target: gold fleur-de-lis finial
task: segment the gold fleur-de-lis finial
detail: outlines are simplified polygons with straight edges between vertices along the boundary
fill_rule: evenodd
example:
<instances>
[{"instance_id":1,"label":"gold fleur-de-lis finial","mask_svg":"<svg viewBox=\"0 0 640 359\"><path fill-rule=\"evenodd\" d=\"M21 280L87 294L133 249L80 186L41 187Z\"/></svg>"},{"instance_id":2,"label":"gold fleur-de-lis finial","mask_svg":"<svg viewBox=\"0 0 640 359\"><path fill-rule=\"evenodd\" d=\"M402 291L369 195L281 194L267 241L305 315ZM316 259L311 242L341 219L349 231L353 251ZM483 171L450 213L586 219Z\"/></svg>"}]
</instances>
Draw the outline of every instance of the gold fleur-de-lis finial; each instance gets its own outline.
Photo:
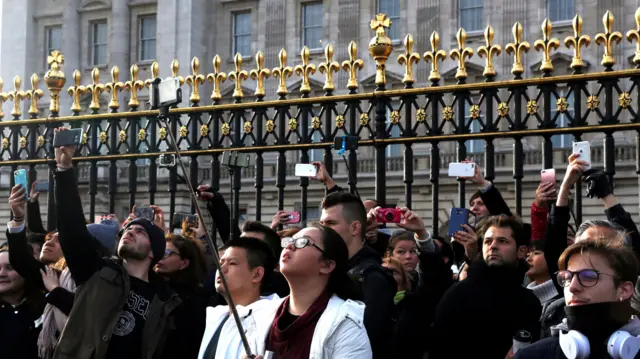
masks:
<instances>
[{"instance_id":1,"label":"gold fleur-de-lis finial","mask_svg":"<svg viewBox=\"0 0 640 359\"><path fill-rule=\"evenodd\" d=\"M405 53L398 56L397 60L400 65L404 66L405 72L402 82L406 85L410 85L414 83L415 79L413 75L413 70L412 65L418 63L420 59L420 55L413 51L413 47L414 41L412 35L408 34L404 39Z\"/></svg>"},{"instance_id":2,"label":"gold fleur-de-lis finial","mask_svg":"<svg viewBox=\"0 0 640 359\"><path fill-rule=\"evenodd\" d=\"M111 99L108 105L110 109L115 110L119 109L118 93L122 91L124 87L123 83L118 81L119 79L119 66L114 66L111 71L112 81L105 85L105 90L111 94Z\"/></svg>"},{"instance_id":3,"label":"gold fleur-de-lis finial","mask_svg":"<svg viewBox=\"0 0 640 359\"><path fill-rule=\"evenodd\" d=\"M14 90L8 93L8 99L13 102L13 108L11 114L15 117L19 117L22 115L21 106L21 101L26 98L26 93L20 90L21 88L21 78L18 76L14 76Z\"/></svg>"},{"instance_id":4,"label":"gold fleur-de-lis finial","mask_svg":"<svg viewBox=\"0 0 640 359\"><path fill-rule=\"evenodd\" d=\"M131 80L125 82L124 87L126 90L130 92L130 99L128 105L130 108L135 109L139 106L139 102L137 92L143 89L145 84L144 82L138 79L139 68L138 68L137 64L133 64L130 69Z\"/></svg>"},{"instance_id":5,"label":"gold fleur-de-lis finial","mask_svg":"<svg viewBox=\"0 0 640 359\"><path fill-rule=\"evenodd\" d=\"M334 51L332 44L328 44L325 48L324 52L325 56L325 62L321 62L318 67L319 72L325 74L325 82L323 88L324 91L330 92L334 90L335 86L333 82L333 72L337 73L340 69L340 65L337 61L333 61Z\"/></svg>"},{"instance_id":6,"label":"gold fleur-de-lis finial","mask_svg":"<svg viewBox=\"0 0 640 359\"><path fill-rule=\"evenodd\" d=\"M248 75L247 71L241 69L242 65L242 56L237 52L234 58L235 71L229 72L229 79L235 82L235 86L234 91L232 96L237 99L243 98L242 81L248 79Z\"/></svg>"},{"instance_id":7,"label":"gold fleur-de-lis finial","mask_svg":"<svg viewBox=\"0 0 640 359\"><path fill-rule=\"evenodd\" d=\"M148 88L149 88L155 79L159 77L159 65L157 61L154 61L151 65L150 69L151 73L151 77L148 79L144 81L144 86Z\"/></svg>"},{"instance_id":8,"label":"gold fleur-de-lis finial","mask_svg":"<svg viewBox=\"0 0 640 359\"><path fill-rule=\"evenodd\" d=\"M551 59L551 50L559 48L560 44L559 40L556 38L551 38L552 29L552 25L551 21L547 18L545 18L541 26L543 35L543 39L539 39L534 42L534 48L538 51L543 51L543 59L540 67L540 71L545 72L543 73L548 74L553 71L553 65Z\"/></svg>"},{"instance_id":9,"label":"gold fleur-de-lis finial","mask_svg":"<svg viewBox=\"0 0 640 359\"><path fill-rule=\"evenodd\" d=\"M264 80L271 75L271 70L264 68L264 56L262 51L258 51L255 57L256 63L256 68L251 70L250 75L252 79L256 81L256 89L254 95L260 98L264 97L266 93L264 86Z\"/></svg>"},{"instance_id":10,"label":"gold fleur-de-lis finial","mask_svg":"<svg viewBox=\"0 0 640 359\"><path fill-rule=\"evenodd\" d=\"M522 25L517 21L512 28L512 34L515 42L506 44L505 51L509 54L514 54L514 61L511 72L517 77L524 73L524 67L522 62L522 58L523 52L525 53L529 51L530 47L529 43L525 41L522 41L523 33L523 29Z\"/></svg>"},{"instance_id":11,"label":"gold fleur-de-lis finial","mask_svg":"<svg viewBox=\"0 0 640 359\"><path fill-rule=\"evenodd\" d=\"M186 76L186 83L190 86L191 90L190 100L192 103L196 103L200 102L199 87L201 85L205 82L206 78L203 74L199 74L200 62L198 58L194 57L191 62L192 75Z\"/></svg>"},{"instance_id":12,"label":"gold fleur-de-lis finial","mask_svg":"<svg viewBox=\"0 0 640 359\"><path fill-rule=\"evenodd\" d=\"M564 41L566 47L569 48L574 47L574 53L570 67L575 71L579 71L586 66L581 55L581 46L588 47L591 42L590 36L586 35L582 35L582 31L583 21L581 15L576 15L572 21L574 35L566 37Z\"/></svg>"},{"instance_id":13,"label":"gold fleur-de-lis finial","mask_svg":"<svg viewBox=\"0 0 640 359\"><path fill-rule=\"evenodd\" d=\"M608 10L603 17L603 23L605 31L604 33L598 33L595 37L595 41L597 45L604 45L604 50L603 57L601 63L604 66L609 70L615 63L615 59L613 53L613 46L614 42L619 43L622 38L622 34L617 31L613 32L613 28L614 18L613 14Z\"/></svg>"},{"instance_id":14,"label":"gold fleur-de-lis finial","mask_svg":"<svg viewBox=\"0 0 640 359\"><path fill-rule=\"evenodd\" d=\"M178 75L179 71L179 62L177 59L173 59L175 60L172 60L171 67L172 76L173 78L177 78L179 81L180 86L184 85L185 81L185 80L182 76Z\"/></svg>"},{"instance_id":15,"label":"gold fleur-de-lis finial","mask_svg":"<svg viewBox=\"0 0 640 359\"><path fill-rule=\"evenodd\" d=\"M466 32L464 28L460 28L457 33L456 37L458 48L450 51L450 57L458 62L458 68L456 72L455 77L459 80L464 80L468 76L466 70L465 61L465 57L470 59L473 55L473 49L469 47L465 47L466 37Z\"/></svg>"},{"instance_id":16,"label":"gold fleur-de-lis finial","mask_svg":"<svg viewBox=\"0 0 640 359\"><path fill-rule=\"evenodd\" d=\"M441 77L439 71L439 61L441 62L446 59L446 52L443 50L439 50L439 46L440 38L438 33L435 31L431 33L430 39L431 51L425 52L423 56L427 63L431 62L431 69L429 77L429 80L433 82L438 82Z\"/></svg>"},{"instance_id":17,"label":"gold fleur-de-lis finial","mask_svg":"<svg viewBox=\"0 0 640 359\"><path fill-rule=\"evenodd\" d=\"M640 6L636 11L634 16L636 24L636 30L631 30L626 33L626 37L628 41L632 43L635 39L636 44L636 48L635 55L633 59L634 64L638 67L640 67Z\"/></svg>"},{"instance_id":18,"label":"gold fleur-de-lis finial","mask_svg":"<svg viewBox=\"0 0 640 359\"><path fill-rule=\"evenodd\" d=\"M222 99L220 90L221 88L221 84L225 81L227 77L226 73L221 72L221 59L219 55L215 55L212 62L213 66L214 72L207 75L207 80L213 83L213 88L211 96L212 101L216 102Z\"/></svg>"},{"instance_id":19,"label":"gold fleur-de-lis finial","mask_svg":"<svg viewBox=\"0 0 640 359\"><path fill-rule=\"evenodd\" d=\"M0 80L0 121L3 117L4 118L3 106L5 102L6 102L8 98L8 94L4 92L3 91L3 87L4 83L1 77Z\"/></svg>"},{"instance_id":20,"label":"gold fleur-de-lis finial","mask_svg":"<svg viewBox=\"0 0 640 359\"><path fill-rule=\"evenodd\" d=\"M74 86L70 86L67 91L70 96L72 96L73 101L72 102L71 111L75 113L82 111L80 104L80 97L86 92L86 88L81 85L81 73L79 70L75 70L72 76L74 81Z\"/></svg>"},{"instance_id":21,"label":"gold fleur-de-lis finial","mask_svg":"<svg viewBox=\"0 0 640 359\"><path fill-rule=\"evenodd\" d=\"M297 76L302 76L302 81L300 91L302 94L306 94L310 93L311 89L309 81L309 77L316 72L316 66L313 64L309 64L309 60L310 54L308 47L304 46L300 53L302 64L295 67L295 72Z\"/></svg>"},{"instance_id":22,"label":"gold fleur-de-lis finial","mask_svg":"<svg viewBox=\"0 0 640 359\"><path fill-rule=\"evenodd\" d=\"M31 77L31 81L32 89L26 92L26 98L30 100L30 105L28 113L33 116L38 115L39 112L37 104L38 99L42 98L44 94L43 90L38 88L39 83L39 79L38 75L34 73Z\"/></svg>"},{"instance_id":23,"label":"gold fleur-de-lis finial","mask_svg":"<svg viewBox=\"0 0 640 359\"><path fill-rule=\"evenodd\" d=\"M349 72L349 79L346 87L350 90L354 90L358 88L357 77L357 71L363 69L364 65L363 60L357 58L357 45L355 41L351 41L348 48L349 56L349 60L343 61L342 66L343 70Z\"/></svg>"},{"instance_id":24,"label":"gold fleur-de-lis finial","mask_svg":"<svg viewBox=\"0 0 640 359\"><path fill-rule=\"evenodd\" d=\"M496 71L493 64L493 57L500 55L502 49L500 45L493 45L493 39L495 34L492 26L488 25L484 32L485 40L485 45L481 46L477 49L478 56L482 58L483 56L486 58L485 67L483 72L483 76L487 77L491 77L496 76Z\"/></svg>"},{"instance_id":25,"label":"gold fleur-de-lis finial","mask_svg":"<svg viewBox=\"0 0 640 359\"><path fill-rule=\"evenodd\" d=\"M288 94L288 91L286 81L287 77L291 77L293 72L292 68L286 65L287 61L287 51L283 48L279 53L279 61L280 67L275 67L272 71L273 76L279 79L279 85L277 89L277 95L284 96Z\"/></svg>"},{"instance_id":26,"label":"gold fleur-de-lis finial","mask_svg":"<svg viewBox=\"0 0 640 359\"><path fill-rule=\"evenodd\" d=\"M91 101L89 107L92 110L96 111L100 109L99 98L100 94L105 90L105 86L99 83L99 70L95 66L91 73L92 80L92 84L86 86L87 92L91 93Z\"/></svg>"}]
</instances>

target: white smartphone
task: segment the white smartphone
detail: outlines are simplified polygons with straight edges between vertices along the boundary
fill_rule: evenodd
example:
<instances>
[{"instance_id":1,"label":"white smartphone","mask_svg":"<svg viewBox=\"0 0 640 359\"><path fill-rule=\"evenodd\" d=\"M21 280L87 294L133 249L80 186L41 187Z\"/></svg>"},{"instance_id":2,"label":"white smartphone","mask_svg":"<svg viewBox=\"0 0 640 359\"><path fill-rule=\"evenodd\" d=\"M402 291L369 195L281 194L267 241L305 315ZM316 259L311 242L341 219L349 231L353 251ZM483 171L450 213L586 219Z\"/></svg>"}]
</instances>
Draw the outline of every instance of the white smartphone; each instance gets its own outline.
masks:
<instances>
[{"instance_id":1,"label":"white smartphone","mask_svg":"<svg viewBox=\"0 0 640 359\"><path fill-rule=\"evenodd\" d=\"M475 174L475 163L450 163L448 170L448 176L453 177L473 177Z\"/></svg>"},{"instance_id":2,"label":"white smartphone","mask_svg":"<svg viewBox=\"0 0 640 359\"><path fill-rule=\"evenodd\" d=\"M573 142L572 151L573 154L579 154L581 160L586 162L587 164L587 169L591 169L591 160L590 143L587 141L582 141L580 142Z\"/></svg>"},{"instance_id":3,"label":"white smartphone","mask_svg":"<svg viewBox=\"0 0 640 359\"><path fill-rule=\"evenodd\" d=\"M296 164L295 169L295 176L302 177L312 177L317 175L317 169L315 165L311 164Z\"/></svg>"}]
</instances>

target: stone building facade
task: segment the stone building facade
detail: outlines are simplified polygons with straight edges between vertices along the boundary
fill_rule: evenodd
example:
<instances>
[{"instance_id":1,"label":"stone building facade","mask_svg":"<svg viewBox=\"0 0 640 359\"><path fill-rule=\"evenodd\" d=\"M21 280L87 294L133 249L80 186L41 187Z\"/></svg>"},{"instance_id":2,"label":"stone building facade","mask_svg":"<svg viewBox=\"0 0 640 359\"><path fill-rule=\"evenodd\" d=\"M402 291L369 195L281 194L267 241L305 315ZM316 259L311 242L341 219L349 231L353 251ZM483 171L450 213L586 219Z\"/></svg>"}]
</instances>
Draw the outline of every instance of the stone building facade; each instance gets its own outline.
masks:
<instances>
[{"instance_id":1,"label":"stone building facade","mask_svg":"<svg viewBox=\"0 0 640 359\"><path fill-rule=\"evenodd\" d=\"M83 84L90 84L93 67L100 69L102 82L110 81L109 71L114 66L120 67L121 81L128 79L128 68L135 63L140 67L140 79L149 78L151 61L158 60L161 77L171 76L170 63L177 58L182 76L190 73L189 64L194 56L200 58L200 73L212 72L211 61L216 54L221 55L223 72L233 69L233 53L242 53L244 69L255 68L254 54L259 50L263 52L267 69L278 66L278 54L283 47L288 51L290 67L300 63L299 52L303 45L310 47L312 63L324 61L323 47L333 43L337 61L348 59L348 44L354 40L358 46L358 56L366 61L359 75L360 92L372 92L374 87L375 65L366 51L373 32L368 25L376 13L384 12L393 20L389 33L395 47L388 64L389 89L401 89L404 70L395 60L404 51L403 40L405 34L413 34L415 52L430 51L429 38L434 30L440 34L440 48L448 50L456 47L456 31L463 26L467 33L466 45L475 49L484 44L484 27L491 23L495 32L494 42L503 46L513 41L512 26L518 20L524 28L524 39L530 43L542 37L540 25L547 16L553 21L553 36L562 40L573 33L571 20L576 12L583 16L583 33L592 36L603 30L602 17L607 9L615 16L615 30L624 31L637 28L633 14L639 5L637 0L324 0L316 1L276 0L3 0L0 6L0 75L4 80L4 90L11 89L14 74L26 79L34 72L42 78L46 70L46 54L59 49L65 56L64 70L69 84L73 69L80 69ZM457 182L442 172L440 213L431 213L431 186L429 182L429 144L413 146L415 156L414 209L420 211L428 221L435 215L443 222L447 217L447 209L455 204ZM638 214L638 179L635 169L635 133L616 133L617 192L629 211ZM541 167L541 138L525 138L524 218L529 215L528 206L533 198ZM496 183L513 204L512 140L496 140ZM388 202L402 204L404 196L402 144L388 147ZM261 219L265 222L276 209L275 154L265 154L265 184ZM362 148L359 153L358 173L360 193L365 197L373 197L374 165L372 148ZM245 218L255 218L256 210L252 191L254 170L244 170L241 212ZM554 162L560 179L573 138L568 135L554 137ZM552 56L556 75L570 74L571 50L562 45ZM616 48L616 68L631 68L635 44L623 40ZM601 71L602 47L593 44L582 51L588 72ZM476 54L468 62L468 83L485 81L482 75L484 60ZM299 209L300 198L297 178L288 176L286 207ZM532 47L525 59L525 77L538 77L541 56ZM513 58L504 53L495 60L498 80L510 79ZM316 217L323 190L314 183L309 190L309 218ZM122 163L122 179L118 192L118 211L124 212L128 205L126 183L126 163ZM441 65L442 83L455 84L456 63L449 58ZM602 162L602 134L588 135L594 149L594 165ZM602 216L602 208L596 201L584 199L584 213L586 218ZM456 143L446 143L441 146L443 168L455 159ZM481 140L466 142L467 151L481 161L484 145ZM417 86L428 86L426 66L422 60L416 67ZM347 73L341 71L335 76L336 94L346 93ZM322 96L323 75L316 73L312 78L312 96ZM99 208L105 208L107 199L105 177L101 177ZM346 184L345 167L336 159L336 179ZM61 115L70 115L71 97L62 96ZM290 97L298 97L299 78L289 80ZM188 199L183 192L178 195L178 210L188 210ZM267 82L267 98L275 99L276 80ZM232 84L227 82L222 91L226 101L230 101ZM156 197L159 204L169 203L163 189ZM47 116L47 96L40 102L42 116ZM9 175L5 167L0 184L7 187ZM207 180L206 159L202 159L202 180ZM312 160L321 160L319 149L310 153ZM567 116L559 115L558 126L566 126ZM245 94L253 93L253 82L247 81ZM228 179L222 179L222 193L228 193ZM298 153L289 153L289 163L295 163ZM106 93L102 99L105 113L108 100ZM200 90L206 94L212 88L207 84ZM86 111L89 99L85 97L82 108ZM0 208L6 208L6 201L0 199ZM574 107L569 96L569 112ZM561 96L568 89L558 88ZM189 87L183 88L188 99ZM144 202L144 192L137 199ZM123 92L121 104L126 104Z\"/></svg>"}]
</instances>

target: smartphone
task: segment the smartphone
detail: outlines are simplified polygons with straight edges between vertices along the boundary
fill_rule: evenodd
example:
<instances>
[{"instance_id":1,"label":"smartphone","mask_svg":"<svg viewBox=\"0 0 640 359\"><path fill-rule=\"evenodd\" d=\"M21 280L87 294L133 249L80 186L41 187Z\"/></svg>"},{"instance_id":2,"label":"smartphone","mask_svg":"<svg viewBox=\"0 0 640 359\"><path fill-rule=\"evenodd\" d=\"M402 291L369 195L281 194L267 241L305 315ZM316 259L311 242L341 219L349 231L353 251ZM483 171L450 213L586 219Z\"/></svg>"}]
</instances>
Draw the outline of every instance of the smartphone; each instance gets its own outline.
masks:
<instances>
[{"instance_id":1,"label":"smartphone","mask_svg":"<svg viewBox=\"0 0 640 359\"><path fill-rule=\"evenodd\" d=\"M471 213L468 209L464 208L451 208L450 213L448 234L451 238L457 231L466 231L462 226L464 224L469 224L469 220Z\"/></svg>"},{"instance_id":2,"label":"smartphone","mask_svg":"<svg viewBox=\"0 0 640 359\"><path fill-rule=\"evenodd\" d=\"M188 222L191 226L193 226L197 224L197 216L189 213L174 213L172 220L172 227L175 228L181 228L184 221Z\"/></svg>"},{"instance_id":3,"label":"smartphone","mask_svg":"<svg viewBox=\"0 0 640 359\"><path fill-rule=\"evenodd\" d=\"M176 164L176 158L174 154L163 154L159 156L158 161L158 166L164 168L170 167L174 167Z\"/></svg>"},{"instance_id":4,"label":"smartphone","mask_svg":"<svg viewBox=\"0 0 640 359\"><path fill-rule=\"evenodd\" d=\"M556 181L556 176L555 169L545 169L541 170L541 182L544 183L555 183Z\"/></svg>"},{"instance_id":5,"label":"smartphone","mask_svg":"<svg viewBox=\"0 0 640 359\"><path fill-rule=\"evenodd\" d=\"M35 191L38 192L48 192L49 190L49 183L48 181L44 181L42 182L36 182L35 187Z\"/></svg>"},{"instance_id":6,"label":"smartphone","mask_svg":"<svg viewBox=\"0 0 640 359\"><path fill-rule=\"evenodd\" d=\"M449 163L448 174L451 177L473 177L475 174L475 163Z\"/></svg>"},{"instance_id":7,"label":"smartphone","mask_svg":"<svg viewBox=\"0 0 640 359\"><path fill-rule=\"evenodd\" d=\"M154 219L154 209L148 206L136 206L134 210L134 214L136 218L145 218L149 220L149 221L153 221Z\"/></svg>"},{"instance_id":8,"label":"smartphone","mask_svg":"<svg viewBox=\"0 0 640 359\"><path fill-rule=\"evenodd\" d=\"M317 175L317 168L315 165L311 164L296 164L295 169L295 176L302 177L313 177Z\"/></svg>"},{"instance_id":9,"label":"smartphone","mask_svg":"<svg viewBox=\"0 0 640 359\"><path fill-rule=\"evenodd\" d=\"M286 214L289 216L287 221L282 223L286 224L295 224L300 223L300 213L298 212L287 212Z\"/></svg>"},{"instance_id":10,"label":"smartphone","mask_svg":"<svg viewBox=\"0 0 640 359\"><path fill-rule=\"evenodd\" d=\"M74 128L76 129L71 129L63 131L59 131L54 135L53 146L56 147L79 145L82 139L83 131L81 128Z\"/></svg>"},{"instance_id":11,"label":"smartphone","mask_svg":"<svg viewBox=\"0 0 640 359\"><path fill-rule=\"evenodd\" d=\"M14 172L14 179L15 185L21 185L25 190L26 199L28 200L29 198L29 190L28 183L27 174L25 169L19 169Z\"/></svg>"},{"instance_id":12,"label":"smartphone","mask_svg":"<svg viewBox=\"0 0 640 359\"><path fill-rule=\"evenodd\" d=\"M581 160L587 162L587 169L591 169L591 162L590 143L587 141L583 141L579 142L573 142L572 151L573 154L579 154Z\"/></svg>"},{"instance_id":13,"label":"smartphone","mask_svg":"<svg viewBox=\"0 0 640 359\"><path fill-rule=\"evenodd\" d=\"M358 136L339 136L334 138L334 148L335 150L339 150L344 149L345 151L352 150L357 150L358 148Z\"/></svg>"}]
</instances>

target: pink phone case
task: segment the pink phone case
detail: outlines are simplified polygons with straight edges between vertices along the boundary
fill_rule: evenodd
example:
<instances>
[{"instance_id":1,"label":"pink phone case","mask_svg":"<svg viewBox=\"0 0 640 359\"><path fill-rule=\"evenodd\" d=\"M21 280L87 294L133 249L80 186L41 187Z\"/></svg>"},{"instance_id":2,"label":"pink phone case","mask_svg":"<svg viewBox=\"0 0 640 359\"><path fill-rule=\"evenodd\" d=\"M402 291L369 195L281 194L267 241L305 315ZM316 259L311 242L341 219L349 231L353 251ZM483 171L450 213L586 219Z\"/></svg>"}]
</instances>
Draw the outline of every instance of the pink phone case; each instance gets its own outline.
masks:
<instances>
[{"instance_id":1,"label":"pink phone case","mask_svg":"<svg viewBox=\"0 0 640 359\"><path fill-rule=\"evenodd\" d=\"M555 183L556 179L555 173L555 169L546 169L541 171L541 182L544 183Z\"/></svg>"},{"instance_id":2,"label":"pink phone case","mask_svg":"<svg viewBox=\"0 0 640 359\"><path fill-rule=\"evenodd\" d=\"M296 224L300 222L300 213L298 212L290 212L286 213L289 215L289 220L283 223L288 224Z\"/></svg>"}]
</instances>

